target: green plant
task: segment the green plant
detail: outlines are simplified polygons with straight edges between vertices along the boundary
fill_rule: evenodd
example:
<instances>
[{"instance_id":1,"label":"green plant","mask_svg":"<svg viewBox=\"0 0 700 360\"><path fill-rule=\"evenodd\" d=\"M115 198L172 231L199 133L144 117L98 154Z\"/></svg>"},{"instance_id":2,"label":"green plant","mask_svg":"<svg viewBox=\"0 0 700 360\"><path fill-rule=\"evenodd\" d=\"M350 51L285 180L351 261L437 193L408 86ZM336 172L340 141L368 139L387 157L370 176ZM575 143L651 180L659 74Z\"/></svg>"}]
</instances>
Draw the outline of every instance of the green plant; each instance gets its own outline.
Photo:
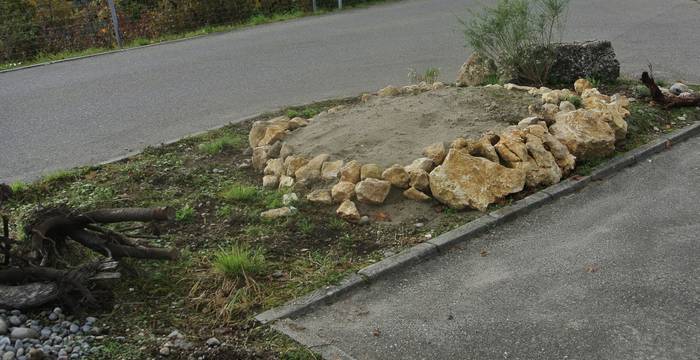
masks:
<instances>
[{"instance_id":1,"label":"green plant","mask_svg":"<svg viewBox=\"0 0 700 360\"><path fill-rule=\"evenodd\" d=\"M312 221L311 221L307 218L301 218L297 223L297 227L301 233L307 236L308 236L312 235L315 229L315 226Z\"/></svg>"},{"instance_id":2,"label":"green plant","mask_svg":"<svg viewBox=\"0 0 700 360\"><path fill-rule=\"evenodd\" d=\"M259 192L257 188L253 186L244 185L236 184L223 191L221 194L221 197L226 200L241 201L245 202L252 201L258 198Z\"/></svg>"},{"instance_id":3,"label":"green plant","mask_svg":"<svg viewBox=\"0 0 700 360\"><path fill-rule=\"evenodd\" d=\"M52 182L57 182L71 179L75 177L76 173L72 171L68 170L59 170L54 172L53 172L43 176L42 179L43 182L51 183Z\"/></svg>"},{"instance_id":4,"label":"green plant","mask_svg":"<svg viewBox=\"0 0 700 360\"><path fill-rule=\"evenodd\" d=\"M586 80L589 81L593 88L599 88L600 84L601 86L601 81L597 78L590 76L592 77L587 77Z\"/></svg>"},{"instance_id":5,"label":"green plant","mask_svg":"<svg viewBox=\"0 0 700 360\"><path fill-rule=\"evenodd\" d=\"M408 79L410 84L417 84L423 82L430 84L437 82L440 74L440 69L433 67L428 67L424 73L419 73L414 69L409 67Z\"/></svg>"},{"instance_id":6,"label":"green plant","mask_svg":"<svg viewBox=\"0 0 700 360\"><path fill-rule=\"evenodd\" d=\"M234 245L229 249L225 250L221 250L215 254L213 262L214 269L225 276L233 279L242 277L247 274L258 275L264 273L267 267L267 263L262 249L251 249L248 247L238 245Z\"/></svg>"},{"instance_id":7,"label":"green plant","mask_svg":"<svg viewBox=\"0 0 700 360\"><path fill-rule=\"evenodd\" d=\"M206 153L210 155L214 155L220 153L226 149L236 149L241 147L244 143L243 138L239 135L225 135L204 143L203 143L198 146L199 151Z\"/></svg>"},{"instance_id":8,"label":"green plant","mask_svg":"<svg viewBox=\"0 0 700 360\"><path fill-rule=\"evenodd\" d=\"M27 189L27 184L21 181L16 181L12 183L11 182L10 187L13 193L18 194L16 193L20 193Z\"/></svg>"},{"instance_id":9,"label":"green plant","mask_svg":"<svg viewBox=\"0 0 700 360\"><path fill-rule=\"evenodd\" d=\"M220 218L229 218L233 212L233 208L229 205L224 205L216 209L216 216Z\"/></svg>"},{"instance_id":10,"label":"green plant","mask_svg":"<svg viewBox=\"0 0 700 360\"><path fill-rule=\"evenodd\" d=\"M568 4L569 0L499 0L495 7L488 7L480 13L472 13L473 19L468 23L460 19L465 28L464 32L468 45L482 56L494 62L502 75L521 79L527 82L537 84L543 84L547 82L550 68L554 60L553 47L554 42L560 40L565 24L564 14Z\"/></svg>"},{"instance_id":11,"label":"green plant","mask_svg":"<svg viewBox=\"0 0 700 360\"><path fill-rule=\"evenodd\" d=\"M177 210L175 216L176 221L181 222L188 223L193 221L194 217L194 210L191 206L187 205Z\"/></svg>"},{"instance_id":12,"label":"green plant","mask_svg":"<svg viewBox=\"0 0 700 360\"><path fill-rule=\"evenodd\" d=\"M582 98L576 95L572 95L568 97L567 98L566 100L573 104L577 109L581 107L582 105Z\"/></svg>"},{"instance_id":13,"label":"green plant","mask_svg":"<svg viewBox=\"0 0 700 360\"><path fill-rule=\"evenodd\" d=\"M500 78L499 78L498 74L494 73L492 73L487 76L484 81L481 85L491 85L500 84L501 82Z\"/></svg>"}]
</instances>

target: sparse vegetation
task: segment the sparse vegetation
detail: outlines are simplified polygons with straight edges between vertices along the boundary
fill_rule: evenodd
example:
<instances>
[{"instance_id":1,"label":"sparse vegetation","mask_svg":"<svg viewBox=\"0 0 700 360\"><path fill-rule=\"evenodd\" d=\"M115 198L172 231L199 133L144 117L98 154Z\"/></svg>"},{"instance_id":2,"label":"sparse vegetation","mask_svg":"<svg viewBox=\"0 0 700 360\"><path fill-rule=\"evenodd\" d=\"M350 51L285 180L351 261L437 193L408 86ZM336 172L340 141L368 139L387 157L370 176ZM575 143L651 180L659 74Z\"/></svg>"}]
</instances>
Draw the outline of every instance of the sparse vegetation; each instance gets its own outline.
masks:
<instances>
[{"instance_id":1,"label":"sparse vegetation","mask_svg":"<svg viewBox=\"0 0 700 360\"><path fill-rule=\"evenodd\" d=\"M286 113L287 117L292 118L298 117L302 117L308 119L312 118L322 111L318 108L310 106L307 107L287 109Z\"/></svg>"},{"instance_id":2,"label":"sparse vegetation","mask_svg":"<svg viewBox=\"0 0 700 360\"><path fill-rule=\"evenodd\" d=\"M198 146L199 150L207 154L212 155L218 154L228 149L237 149L245 145L245 140L241 136L229 135L225 135L203 143Z\"/></svg>"},{"instance_id":3,"label":"sparse vegetation","mask_svg":"<svg viewBox=\"0 0 700 360\"><path fill-rule=\"evenodd\" d=\"M223 199L228 200L234 201L247 202L252 201L258 198L259 191L256 187L252 186L236 184L230 187L224 191L221 195Z\"/></svg>"},{"instance_id":4,"label":"sparse vegetation","mask_svg":"<svg viewBox=\"0 0 700 360\"><path fill-rule=\"evenodd\" d=\"M521 78L527 82L540 85L547 82L549 72L554 58L551 45L561 39L562 33L565 26L565 14L568 4L568 0L499 0L495 6L487 8L480 13L471 12L473 18L470 22L461 21L465 28L464 33L469 46L482 56L492 61L496 64L501 75L507 77Z\"/></svg>"},{"instance_id":5,"label":"sparse vegetation","mask_svg":"<svg viewBox=\"0 0 700 360\"><path fill-rule=\"evenodd\" d=\"M569 96L566 100L573 104L577 109L581 107L582 105L582 100L579 96L575 95L571 95L573 96Z\"/></svg>"},{"instance_id":6,"label":"sparse vegetation","mask_svg":"<svg viewBox=\"0 0 700 360\"><path fill-rule=\"evenodd\" d=\"M423 82L430 84L437 82L440 74L440 69L433 67L429 67L422 73L417 72L416 69L410 68L408 75L408 80L410 84L417 84Z\"/></svg>"},{"instance_id":7,"label":"sparse vegetation","mask_svg":"<svg viewBox=\"0 0 700 360\"><path fill-rule=\"evenodd\" d=\"M194 210L191 206L187 205L176 211L176 218L175 216L176 221L189 223L193 221L194 217Z\"/></svg>"}]
</instances>

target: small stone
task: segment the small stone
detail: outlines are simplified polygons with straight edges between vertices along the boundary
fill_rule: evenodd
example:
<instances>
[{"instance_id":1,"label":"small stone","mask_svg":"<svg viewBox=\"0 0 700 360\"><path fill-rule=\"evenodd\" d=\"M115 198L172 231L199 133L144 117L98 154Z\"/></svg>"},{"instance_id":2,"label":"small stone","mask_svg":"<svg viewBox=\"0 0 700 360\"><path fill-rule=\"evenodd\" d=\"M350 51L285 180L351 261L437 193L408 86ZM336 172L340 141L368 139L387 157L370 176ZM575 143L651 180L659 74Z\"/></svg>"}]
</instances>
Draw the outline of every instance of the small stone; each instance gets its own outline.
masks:
<instances>
[{"instance_id":1,"label":"small stone","mask_svg":"<svg viewBox=\"0 0 700 360\"><path fill-rule=\"evenodd\" d=\"M674 83L669 89L670 92L675 95L680 95L683 93L689 92L689 88L686 84L680 83Z\"/></svg>"},{"instance_id":2,"label":"small stone","mask_svg":"<svg viewBox=\"0 0 700 360\"><path fill-rule=\"evenodd\" d=\"M283 199L282 200L284 205L290 205L295 203L298 202L299 199L297 194L295 193L289 193L283 195Z\"/></svg>"},{"instance_id":3,"label":"small stone","mask_svg":"<svg viewBox=\"0 0 700 360\"><path fill-rule=\"evenodd\" d=\"M291 155L284 159L284 166L286 170L286 176L294 176L295 172L302 167L308 163L307 159L301 156Z\"/></svg>"},{"instance_id":4,"label":"small stone","mask_svg":"<svg viewBox=\"0 0 700 360\"><path fill-rule=\"evenodd\" d=\"M19 317L20 316L10 316L8 319L9 323L13 326L18 326L22 324L22 322Z\"/></svg>"},{"instance_id":5,"label":"small stone","mask_svg":"<svg viewBox=\"0 0 700 360\"><path fill-rule=\"evenodd\" d=\"M361 180L364 180L369 178L380 179L382 178L382 170L380 166L376 164L366 164L361 167L360 176Z\"/></svg>"},{"instance_id":6,"label":"small stone","mask_svg":"<svg viewBox=\"0 0 700 360\"><path fill-rule=\"evenodd\" d=\"M280 177L279 181L279 185L278 187L280 190L292 187L295 183L294 178L284 175Z\"/></svg>"},{"instance_id":7,"label":"small stone","mask_svg":"<svg viewBox=\"0 0 700 360\"><path fill-rule=\"evenodd\" d=\"M8 351L4 353L2 357L2 360L14 360L15 358L15 353L11 351Z\"/></svg>"},{"instance_id":8,"label":"small stone","mask_svg":"<svg viewBox=\"0 0 700 360\"><path fill-rule=\"evenodd\" d=\"M361 165L357 160L353 160L341 167L340 172L340 181L350 182L354 184L361 180Z\"/></svg>"},{"instance_id":9,"label":"small stone","mask_svg":"<svg viewBox=\"0 0 700 360\"><path fill-rule=\"evenodd\" d=\"M49 314L48 318L50 321L54 321L58 320L59 316L55 313L53 312Z\"/></svg>"},{"instance_id":10,"label":"small stone","mask_svg":"<svg viewBox=\"0 0 700 360\"><path fill-rule=\"evenodd\" d=\"M592 89L593 87L591 83L587 80L582 78L575 81L574 86L575 91L579 94L582 94L585 90Z\"/></svg>"},{"instance_id":11,"label":"small stone","mask_svg":"<svg viewBox=\"0 0 700 360\"><path fill-rule=\"evenodd\" d=\"M345 181L340 181L338 184L334 185L331 191L332 200L337 203L340 203L346 200L350 200L355 194L355 184L351 182Z\"/></svg>"},{"instance_id":12,"label":"small stone","mask_svg":"<svg viewBox=\"0 0 700 360\"><path fill-rule=\"evenodd\" d=\"M206 340L206 342L207 346L211 347L215 347L220 345L221 343L217 338L213 337Z\"/></svg>"},{"instance_id":13,"label":"small stone","mask_svg":"<svg viewBox=\"0 0 700 360\"><path fill-rule=\"evenodd\" d=\"M12 330L10 336L11 338L16 340L19 339L30 339L39 338L39 333L36 331L32 329L24 327L17 327L13 329Z\"/></svg>"},{"instance_id":14,"label":"small stone","mask_svg":"<svg viewBox=\"0 0 700 360\"><path fill-rule=\"evenodd\" d=\"M419 158L415 160L414 160L411 164L405 167L405 170L410 173L413 169L420 169L426 172L430 172L435 166L435 164L431 159L427 158Z\"/></svg>"},{"instance_id":15,"label":"small stone","mask_svg":"<svg viewBox=\"0 0 700 360\"><path fill-rule=\"evenodd\" d=\"M262 138L258 143L258 147L259 146L271 145L281 140L286 136L286 132L289 126L285 125L281 125L277 124L275 125L269 125L265 130L265 132Z\"/></svg>"},{"instance_id":16,"label":"small stone","mask_svg":"<svg viewBox=\"0 0 700 360\"><path fill-rule=\"evenodd\" d=\"M576 107L571 102L567 101L563 101L559 104L559 108L561 112L574 111L576 110Z\"/></svg>"},{"instance_id":17,"label":"small stone","mask_svg":"<svg viewBox=\"0 0 700 360\"><path fill-rule=\"evenodd\" d=\"M170 349L171 348L164 346L160 348L159 353L164 356L166 356L170 355Z\"/></svg>"},{"instance_id":18,"label":"small stone","mask_svg":"<svg viewBox=\"0 0 700 360\"><path fill-rule=\"evenodd\" d=\"M278 187L279 181L279 177L274 175L265 175L263 178L263 186L264 188L273 189Z\"/></svg>"},{"instance_id":19,"label":"small stone","mask_svg":"<svg viewBox=\"0 0 700 360\"><path fill-rule=\"evenodd\" d=\"M293 154L293 150L292 146L286 143L287 142L282 142L281 148L279 154L279 158L284 160L289 156Z\"/></svg>"},{"instance_id":20,"label":"small stone","mask_svg":"<svg viewBox=\"0 0 700 360\"><path fill-rule=\"evenodd\" d=\"M378 205L384 202L390 191L391 185L388 181L375 179L376 178L368 178L355 185L355 191L358 201L365 203Z\"/></svg>"},{"instance_id":21,"label":"small stone","mask_svg":"<svg viewBox=\"0 0 700 360\"><path fill-rule=\"evenodd\" d=\"M276 159L271 159L267 160L266 165L266 166L263 171L264 175L271 175L280 176L284 174L285 172L284 162L282 159L278 158Z\"/></svg>"},{"instance_id":22,"label":"small stone","mask_svg":"<svg viewBox=\"0 0 700 360\"><path fill-rule=\"evenodd\" d=\"M321 169L324 162L329 158L329 154L323 154L316 156L310 160L304 165L300 167L294 172L297 182L309 182L317 180L321 177Z\"/></svg>"},{"instance_id":23,"label":"small stone","mask_svg":"<svg viewBox=\"0 0 700 360\"><path fill-rule=\"evenodd\" d=\"M412 200L424 202L422 201L430 201L431 197L420 191L412 187L403 192L404 197L405 197Z\"/></svg>"},{"instance_id":24,"label":"small stone","mask_svg":"<svg viewBox=\"0 0 700 360\"><path fill-rule=\"evenodd\" d=\"M409 186L414 188L420 191L424 191L429 189L429 185L430 183L429 178L429 174L425 171L421 169L411 169L408 174L410 178L409 182Z\"/></svg>"},{"instance_id":25,"label":"small stone","mask_svg":"<svg viewBox=\"0 0 700 360\"><path fill-rule=\"evenodd\" d=\"M321 170L321 178L327 180L333 180L339 178L340 171L344 164L343 160L338 160L336 161L327 161L323 163Z\"/></svg>"},{"instance_id":26,"label":"small stone","mask_svg":"<svg viewBox=\"0 0 700 360\"><path fill-rule=\"evenodd\" d=\"M397 96L401 94L401 90L393 85L389 85L384 88L378 91L377 95L381 97L388 97Z\"/></svg>"},{"instance_id":27,"label":"small stone","mask_svg":"<svg viewBox=\"0 0 700 360\"><path fill-rule=\"evenodd\" d=\"M304 127L308 125L308 121L306 119L299 117L295 117L289 121L289 129L292 130L302 127Z\"/></svg>"},{"instance_id":28,"label":"small stone","mask_svg":"<svg viewBox=\"0 0 700 360\"><path fill-rule=\"evenodd\" d=\"M268 160L270 156L269 151L271 147L269 146L260 146L253 149L252 160L252 164L255 169L260 171L264 169Z\"/></svg>"},{"instance_id":29,"label":"small stone","mask_svg":"<svg viewBox=\"0 0 700 360\"><path fill-rule=\"evenodd\" d=\"M307 201L318 204L329 205L333 203L333 199L330 191L326 189L319 189L313 191L307 195Z\"/></svg>"},{"instance_id":30,"label":"small stone","mask_svg":"<svg viewBox=\"0 0 700 360\"><path fill-rule=\"evenodd\" d=\"M80 330L79 326L75 324L71 324L69 328L69 331L72 333L76 333Z\"/></svg>"},{"instance_id":31,"label":"small stone","mask_svg":"<svg viewBox=\"0 0 700 360\"><path fill-rule=\"evenodd\" d=\"M359 222L361 218L360 214L354 202L350 200L344 200L341 204L337 210L336 209L336 214L341 218L347 221L355 223Z\"/></svg>"},{"instance_id":32,"label":"small stone","mask_svg":"<svg viewBox=\"0 0 700 360\"><path fill-rule=\"evenodd\" d=\"M410 176L402 166L395 164L385 170L382 174L382 178L387 181L388 181L394 186L398 188L405 189L409 187Z\"/></svg>"},{"instance_id":33,"label":"small stone","mask_svg":"<svg viewBox=\"0 0 700 360\"><path fill-rule=\"evenodd\" d=\"M433 164L439 165L443 162L447 153L444 144L441 142L437 143L434 143L423 149L423 155L432 160Z\"/></svg>"},{"instance_id":34,"label":"small stone","mask_svg":"<svg viewBox=\"0 0 700 360\"><path fill-rule=\"evenodd\" d=\"M262 212L260 218L269 220L274 219L291 216L296 212L294 207L289 206L285 207L269 210Z\"/></svg>"},{"instance_id":35,"label":"small stone","mask_svg":"<svg viewBox=\"0 0 700 360\"><path fill-rule=\"evenodd\" d=\"M8 331L9 326L8 325L5 321L4 319L0 318L0 335L6 335Z\"/></svg>"}]
</instances>

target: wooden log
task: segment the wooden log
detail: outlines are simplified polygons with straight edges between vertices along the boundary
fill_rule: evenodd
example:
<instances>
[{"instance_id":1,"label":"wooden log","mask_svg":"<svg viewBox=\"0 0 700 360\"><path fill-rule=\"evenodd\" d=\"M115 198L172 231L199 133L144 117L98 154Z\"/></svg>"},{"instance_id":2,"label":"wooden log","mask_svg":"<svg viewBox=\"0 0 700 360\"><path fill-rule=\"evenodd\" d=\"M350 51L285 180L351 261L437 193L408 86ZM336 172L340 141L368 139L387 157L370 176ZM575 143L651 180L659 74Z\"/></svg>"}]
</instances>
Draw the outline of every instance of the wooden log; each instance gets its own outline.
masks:
<instances>
[{"instance_id":1,"label":"wooden log","mask_svg":"<svg viewBox=\"0 0 700 360\"><path fill-rule=\"evenodd\" d=\"M642 73L641 82L649 89L652 99L666 108L696 106L700 106L700 95L696 95L687 97L682 97L674 95L664 95L656 83L653 77L646 71Z\"/></svg>"}]
</instances>

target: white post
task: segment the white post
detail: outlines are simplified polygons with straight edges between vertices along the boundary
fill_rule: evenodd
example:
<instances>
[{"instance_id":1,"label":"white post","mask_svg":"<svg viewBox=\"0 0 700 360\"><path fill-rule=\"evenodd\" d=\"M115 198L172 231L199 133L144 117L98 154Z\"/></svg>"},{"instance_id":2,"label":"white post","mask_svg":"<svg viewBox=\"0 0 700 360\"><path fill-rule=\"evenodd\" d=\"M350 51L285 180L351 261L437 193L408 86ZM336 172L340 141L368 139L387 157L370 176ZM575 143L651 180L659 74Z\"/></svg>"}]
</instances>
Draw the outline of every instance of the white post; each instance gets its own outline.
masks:
<instances>
[{"instance_id":1,"label":"white post","mask_svg":"<svg viewBox=\"0 0 700 360\"><path fill-rule=\"evenodd\" d=\"M342 9L342 0L338 0L338 9Z\"/></svg>"},{"instance_id":2,"label":"white post","mask_svg":"<svg viewBox=\"0 0 700 360\"><path fill-rule=\"evenodd\" d=\"M312 9L315 14L317 11L317 5L316 0L312 0Z\"/></svg>"},{"instance_id":3,"label":"white post","mask_svg":"<svg viewBox=\"0 0 700 360\"><path fill-rule=\"evenodd\" d=\"M113 24L114 31L118 46L121 48L123 44L122 45L122 41L119 28L119 24L115 6L114 1L115 0L107 0L110 8L111 16Z\"/></svg>"}]
</instances>

